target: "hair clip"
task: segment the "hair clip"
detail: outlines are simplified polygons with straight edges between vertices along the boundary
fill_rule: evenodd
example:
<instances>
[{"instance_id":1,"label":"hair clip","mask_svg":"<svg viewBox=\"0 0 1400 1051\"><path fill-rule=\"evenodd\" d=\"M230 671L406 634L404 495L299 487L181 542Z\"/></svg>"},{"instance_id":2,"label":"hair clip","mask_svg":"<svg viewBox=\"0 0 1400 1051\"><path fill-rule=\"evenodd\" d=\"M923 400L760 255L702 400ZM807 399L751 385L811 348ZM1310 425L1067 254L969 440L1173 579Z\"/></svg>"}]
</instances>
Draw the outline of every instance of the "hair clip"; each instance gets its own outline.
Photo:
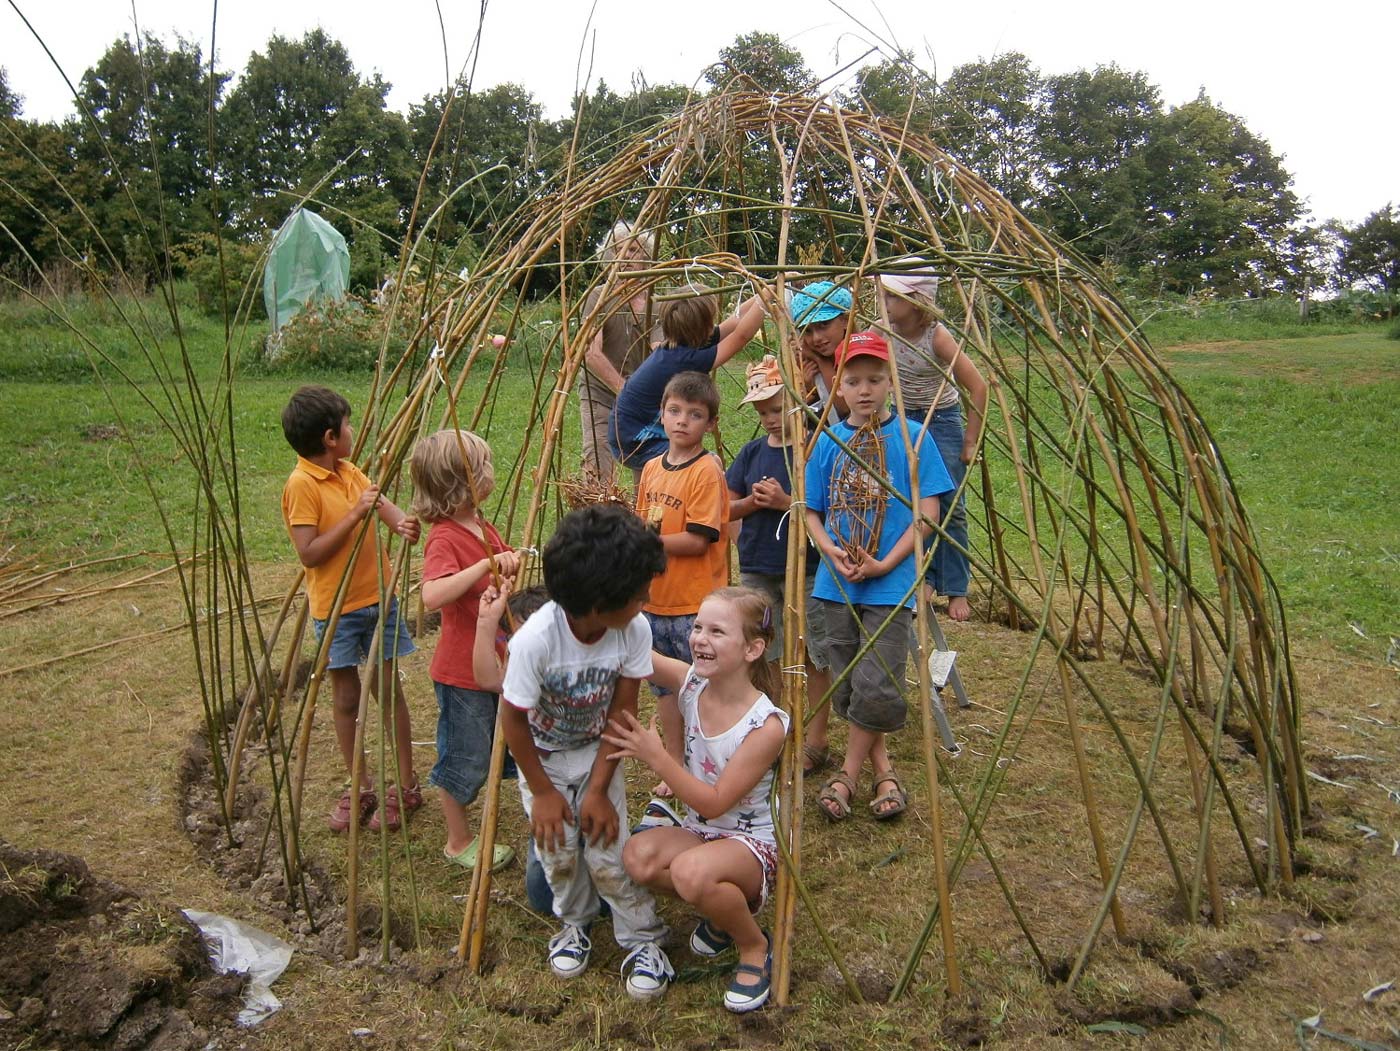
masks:
<instances>
[{"instance_id":1,"label":"hair clip","mask_svg":"<svg viewBox=\"0 0 1400 1051\"><path fill-rule=\"evenodd\" d=\"M762 618L760 626L762 632L766 632L770 631L772 627L772 617L773 615L772 606L765 604Z\"/></svg>"}]
</instances>

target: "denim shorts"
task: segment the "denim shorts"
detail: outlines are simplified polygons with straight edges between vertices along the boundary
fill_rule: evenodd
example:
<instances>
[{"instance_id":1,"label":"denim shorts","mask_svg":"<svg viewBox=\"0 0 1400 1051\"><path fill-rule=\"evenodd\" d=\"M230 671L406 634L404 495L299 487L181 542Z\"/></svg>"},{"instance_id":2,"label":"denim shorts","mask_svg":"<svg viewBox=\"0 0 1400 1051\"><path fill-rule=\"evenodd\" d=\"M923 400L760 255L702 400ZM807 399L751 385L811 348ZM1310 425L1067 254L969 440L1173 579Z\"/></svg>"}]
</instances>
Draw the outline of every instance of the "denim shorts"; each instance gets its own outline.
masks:
<instances>
[{"instance_id":1,"label":"denim shorts","mask_svg":"<svg viewBox=\"0 0 1400 1051\"><path fill-rule=\"evenodd\" d=\"M805 614L807 634L805 640L807 657L817 671L827 670L830 665L827 649L827 638L825 613L820 600L813 598L812 589L815 577L809 575L805 581ZM783 616L785 576L776 574L741 572L741 584L767 595L773 608L774 622L774 636L769 649L768 660L781 660L783 644Z\"/></svg>"},{"instance_id":2,"label":"denim shorts","mask_svg":"<svg viewBox=\"0 0 1400 1051\"><path fill-rule=\"evenodd\" d=\"M693 660L690 647L690 637L696 614L670 615L659 615L643 611L652 631L652 648L661 654L690 664ZM659 695L665 695L672 692L653 684L653 690Z\"/></svg>"},{"instance_id":3,"label":"denim shorts","mask_svg":"<svg viewBox=\"0 0 1400 1051\"><path fill-rule=\"evenodd\" d=\"M447 792L458 803L466 807L475 800L489 773L498 701L495 694L439 683L433 683L439 709L436 736L437 760L429 775L429 783Z\"/></svg>"},{"instance_id":4,"label":"denim shorts","mask_svg":"<svg viewBox=\"0 0 1400 1051\"><path fill-rule=\"evenodd\" d=\"M365 662L368 657L380 608L377 603L341 615L330 644L329 669L353 668ZM391 596L382 636L381 660L410 655L417 650L408 633L405 620L399 616L396 599ZM316 640L321 641L328 620L312 619Z\"/></svg>"},{"instance_id":5,"label":"denim shorts","mask_svg":"<svg viewBox=\"0 0 1400 1051\"><path fill-rule=\"evenodd\" d=\"M860 604L851 609L843 603L823 601L827 617L828 649L834 676L851 666L850 674L837 683L832 699L832 709L838 716L863 729L874 732L894 732L904 726L908 714L904 693L905 665L909 649L909 632L912 612L909 608ZM857 662L856 654L894 611L894 615L884 631Z\"/></svg>"}]
</instances>

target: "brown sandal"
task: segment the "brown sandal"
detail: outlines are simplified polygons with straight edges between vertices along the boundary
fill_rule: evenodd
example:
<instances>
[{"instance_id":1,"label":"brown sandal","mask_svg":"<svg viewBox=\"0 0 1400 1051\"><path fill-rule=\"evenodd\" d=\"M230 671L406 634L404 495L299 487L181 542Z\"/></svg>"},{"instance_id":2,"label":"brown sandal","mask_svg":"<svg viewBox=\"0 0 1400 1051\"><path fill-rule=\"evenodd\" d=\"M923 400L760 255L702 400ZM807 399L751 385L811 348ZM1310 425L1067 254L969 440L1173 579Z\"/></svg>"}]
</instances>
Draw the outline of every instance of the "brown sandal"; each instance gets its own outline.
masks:
<instances>
[{"instance_id":1,"label":"brown sandal","mask_svg":"<svg viewBox=\"0 0 1400 1051\"><path fill-rule=\"evenodd\" d=\"M888 820L896 817L903 813L907 807L908 797L897 774L892 769L884 773L876 774L872 783L872 792L882 784L887 783L891 786L885 792L877 794L868 806L876 820ZM889 804L895 804L892 808Z\"/></svg>"},{"instance_id":2,"label":"brown sandal","mask_svg":"<svg viewBox=\"0 0 1400 1051\"><path fill-rule=\"evenodd\" d=\"M830 821L837 822L845 820L850 816L857 789L856 784L843 770L839 770L823 783L818 798L821 811ZM843 796L834 790L838 785L846 789L848 796Z\"/></svg>"},{"instance_id":3,"label":"brown sandal","mask_svg":"<svg viewBox=\"0 0 1400 1051\"><path fill-rule=\"evenodd\" d=\"M803 770L805 775L815 774L826 768L830 762L830 751L828 746L817 747L810 744L804 743L802 747L802 752L804 761Z\"/></svg>"}]
</instances>

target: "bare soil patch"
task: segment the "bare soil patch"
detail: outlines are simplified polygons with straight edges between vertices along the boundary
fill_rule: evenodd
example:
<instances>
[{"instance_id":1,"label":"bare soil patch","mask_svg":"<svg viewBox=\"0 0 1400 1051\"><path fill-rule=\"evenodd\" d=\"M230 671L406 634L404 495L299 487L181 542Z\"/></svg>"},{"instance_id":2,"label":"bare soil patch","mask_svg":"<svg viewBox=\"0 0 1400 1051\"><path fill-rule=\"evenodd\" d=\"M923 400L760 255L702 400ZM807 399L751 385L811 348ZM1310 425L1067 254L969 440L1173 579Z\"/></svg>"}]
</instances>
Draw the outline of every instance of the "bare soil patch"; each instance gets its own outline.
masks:
<instances>
[{"instance_id":1,"label":"bare soil patch","mask_svg":"<svg viewBox=\"0 0 1400 1051\"><path fill-rule=\"evenodd\" d=\"M188 1051L204 1048L218 1031L228 1027L240 1004L244 979L237 975L219 976L212 971L199 933L177 909L95 876L81 858L49 850L23 851L0 840L0 1045L86 1049Z\"/></svg>"}]
</instances>

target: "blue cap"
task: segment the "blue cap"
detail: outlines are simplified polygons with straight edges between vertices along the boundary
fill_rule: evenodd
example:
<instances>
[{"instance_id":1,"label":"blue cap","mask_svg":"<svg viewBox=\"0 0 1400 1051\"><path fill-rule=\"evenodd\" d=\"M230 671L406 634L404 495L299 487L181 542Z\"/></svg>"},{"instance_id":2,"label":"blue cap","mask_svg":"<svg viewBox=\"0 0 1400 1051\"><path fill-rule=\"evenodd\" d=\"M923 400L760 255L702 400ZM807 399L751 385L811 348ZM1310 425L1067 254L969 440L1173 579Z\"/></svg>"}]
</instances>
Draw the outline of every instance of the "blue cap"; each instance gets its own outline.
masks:
<instances>
[{"instance_id":1,"label":"blue cap","mask_svg":"<svg viewBox=\"0 0 1400 1051\"><path fill-rule=\"evenodd\" d=\"M828 281L819 281L807 285L793 294L789 307L792 320L799 328L827 321L851 312L854 298L849 290Z\"/></svg>"}]
</instances>

